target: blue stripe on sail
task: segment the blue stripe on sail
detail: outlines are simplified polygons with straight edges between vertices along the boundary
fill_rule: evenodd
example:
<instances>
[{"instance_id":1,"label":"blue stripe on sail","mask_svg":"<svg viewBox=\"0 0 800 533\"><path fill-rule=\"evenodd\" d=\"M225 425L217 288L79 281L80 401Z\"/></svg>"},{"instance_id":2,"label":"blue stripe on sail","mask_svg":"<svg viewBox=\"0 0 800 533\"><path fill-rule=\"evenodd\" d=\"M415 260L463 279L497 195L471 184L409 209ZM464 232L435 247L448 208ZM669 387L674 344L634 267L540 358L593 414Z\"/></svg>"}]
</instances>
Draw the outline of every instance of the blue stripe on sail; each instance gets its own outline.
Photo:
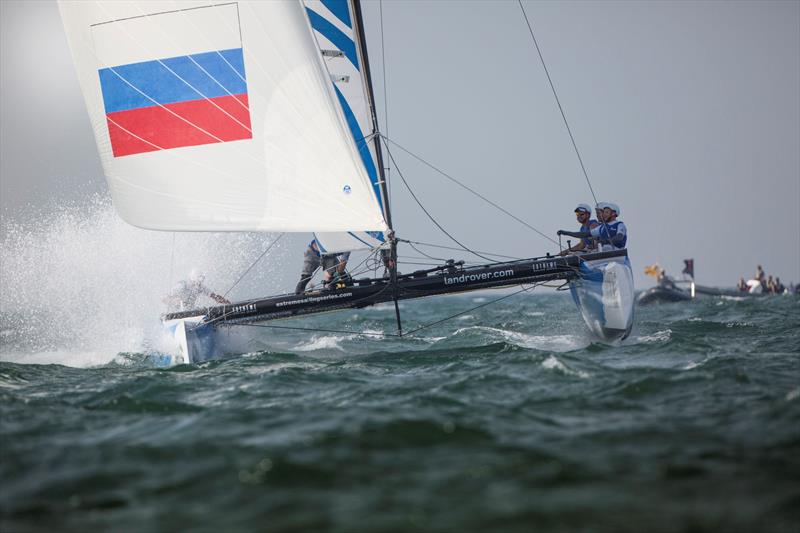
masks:
<instances>
[{"instance_id":1,"label":"blue stripe on sail","mask_svg":"<svg viewBox=\"0 0 800 533\"><path fill-rule=\"evenodd\" d=\"M366 233L377 240L381 242L385 242L385 237L383 232L377 231L367 231Z\"/></svg>"},{"instance_id":2,"label":"blue stripe on sail","mask_svg":"<svg viewBox=\"0 0 800 533\"><path fill-rule=\"evenodd\" d=\"M372 248L372 245L369 243L360 238L352 232L348 232L348 233L351 237L367 246L367 247Z\"/></svg>"},{"instance_id":3,"label":"blue stripe on sail","mask_svg":"<svg viewBox=\"0 0 800 533\"><path fill-rule=\"evenodd\" d=\"M215 51L111 67L99 70L100 81L106 113L156 106L152 100L146 97L142 93L148 96L160 104L165 104L248 93L244 69L243 50L238 49Z\"/></svg>"},{"instance_id":4,"label":"blue stripe on sail","mask_svg":"<svg viewBox=\"0 0 800 533\"><path fill-rule=\"evenodd\" d=\"M323 246L319 238L317 237L316 233L312 233L314 239L317 243L317 247L318 247L321 253L326 253L327 249Z\"/></svg>"},{"instance_id":5,"label":"blue stripe on sail","mask_svg":"<svg viewBox=\"0 0 800 533\"><path fill-rule=\"evenodd\" d=\"M382 211L383 209L380 191L380 186L376 168L367 143L355 116L346 100L338 88L334 85L338 99L345 115L349 127L373 187L374 192Z\"/></svg>"},{"instance_id":6,"label":"blue stripe on sail","mask_svg":"<svg viewBox=\"0 0 800 533\"><path fill-rule=\"evenodd\" d=\"M322 4L341 21L352 29L352 25L349 11L348 0L321 0Z\"/></svg>"},{"instance_id":7,"label":"blue stripe on sail","mask_svg":"<svg viewBox=\"0 0 800 533\"><path fill-rule=\"evenodd\" d=\"M306 8L313 29L317 31L323 35L341 51L345 54L357 70L359 69L358 60L354 41L326 19L309 8Z\"/></svg>"}]
</instances>

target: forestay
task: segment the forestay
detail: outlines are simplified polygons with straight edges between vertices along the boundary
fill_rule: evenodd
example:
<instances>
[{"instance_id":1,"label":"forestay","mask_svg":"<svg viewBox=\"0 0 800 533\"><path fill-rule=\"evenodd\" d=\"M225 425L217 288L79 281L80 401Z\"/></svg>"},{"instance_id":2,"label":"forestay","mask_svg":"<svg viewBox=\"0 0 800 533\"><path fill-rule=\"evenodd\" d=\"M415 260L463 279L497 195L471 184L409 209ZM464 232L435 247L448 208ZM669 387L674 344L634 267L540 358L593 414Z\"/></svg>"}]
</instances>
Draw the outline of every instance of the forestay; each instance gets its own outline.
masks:
<instances>
[{"instance_id":1,"label":"forestay","mask_svg":"<svg viewBox=\"0 0 800 533\"><path fill-rule=\"evenodd\" d=\"M219 3L206 1L76 2L61 0L59 6L110 189L119 214L131 224L148 229L199 231L258 231L377 232L387 230L371 174L352 132L352 123L341 105L342 97L332 83L316 43L304 5L300 1Z\"/></svg>"}]
</instances>

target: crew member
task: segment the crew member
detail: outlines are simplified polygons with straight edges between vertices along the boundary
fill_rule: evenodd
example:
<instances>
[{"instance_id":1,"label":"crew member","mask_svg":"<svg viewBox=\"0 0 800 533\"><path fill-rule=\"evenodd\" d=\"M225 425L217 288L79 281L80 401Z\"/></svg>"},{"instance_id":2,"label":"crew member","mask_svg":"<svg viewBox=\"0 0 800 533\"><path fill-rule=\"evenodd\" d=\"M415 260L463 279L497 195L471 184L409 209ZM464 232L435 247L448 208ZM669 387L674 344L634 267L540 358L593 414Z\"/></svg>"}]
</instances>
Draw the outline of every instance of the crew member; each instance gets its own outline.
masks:
<instances>
[{"instance_id":1,"label":"crew member","mask_svg":"<svg viewBox=\"0 0 800 533\"><path fill-rule=\"evenodd\" d=\"M591 209L589 205L585 204L578 204L574 211L578 222L580 226L579 232L586 232L598 226L599 222L595 219L591 219ZM586 237L581 239L577 244L561 252L559 255L563 256L573 252L589 252L594 250L596 246L595 240L590 237Z\"/></svg>"},{"instance_id":2,"label":"crew member","mask_svg":"<svg viewBox=\"0 0 800 533\"><path fill-rule=\"evenodd\" d=\"M223 296L216 294L204 285L205 277L199 270L194 269L190 272L188 280L182 280L177 283L163 300L167 305L170 312L191 310L196 308L196 303L199 297L203 295L207 296L214 301L218 303L227 305L232 303Z\"/></svg>"},{"instance_id":3,"label":"crew member","mask_svg":"<svg viewBox=\"0 0 800 533\"><path fill-rule=\"evenodd\" d=\"M765 278L765 274L761 264L757 265L757 271L754 279L758 280L760 282L764 282Z\"/></svg>"},{"instance_id":4,"label":"crew member","mask_svg":"<svg viewBox=\"0 0 800 533\"><path fill-rule=\"evenodd\" d=\"M603 219L604 207L609 204L605 202L600 202L596 204L595 209L596 218L599 223L603 223Z\"/></svg>"},{"instance_id":5,"label":"crew member","mask_svg":"<svg viewBox=\"0 0 800 533\"><path fill-rule=\"evenodd\" d=\"M775 281L776 293L778 294L782 294L786 291L786 287L782 284L779 277L776 277Z\"/></svg>"},{"instance_id":6,"label":"crew member","mask_svg":"<svg viewBox=\"0 0 800 533\"><path fill-rule=\"evenodd\" d=\"M601 251L612 251L626 248L627 241L627 229L624 223L618 219L621 213L618 205L610 203L603 204L603 219L598 226L592 229L588 232L571 232L564 230L558 230L558 235L566 235L578 238L594 237L598 238L601 246Z\"/></svg>"},{"instance_id":7,"label":"crew member","mask_svg":"<svg viewBox=\"0 0 800 533\"><path fill-rule=\"evenodd\" d=\"M759 283L761 287L761 292L767 292L768 288L767 286L767 282L764 270L763 269L761 264L757 265L757 270L755 278Z\"/></svg>"},{"instance_id":8,"label":"crew member","mask_svg":"<svg viewBox=\"0 0 800 533\"><path fill-rule=\"evenodd\" d=\"M346 252L339 254L323 254L315 237L309 244L304 253L303 269L301 273L301 278L296 287L295 294L300 294L305 291L307 285L316 271L321 265L324 271L323 276L323 283L327 288L342 280L346 282L348 280L348 276L345 270L350 253Z\"/></svg>"}]
</instances>

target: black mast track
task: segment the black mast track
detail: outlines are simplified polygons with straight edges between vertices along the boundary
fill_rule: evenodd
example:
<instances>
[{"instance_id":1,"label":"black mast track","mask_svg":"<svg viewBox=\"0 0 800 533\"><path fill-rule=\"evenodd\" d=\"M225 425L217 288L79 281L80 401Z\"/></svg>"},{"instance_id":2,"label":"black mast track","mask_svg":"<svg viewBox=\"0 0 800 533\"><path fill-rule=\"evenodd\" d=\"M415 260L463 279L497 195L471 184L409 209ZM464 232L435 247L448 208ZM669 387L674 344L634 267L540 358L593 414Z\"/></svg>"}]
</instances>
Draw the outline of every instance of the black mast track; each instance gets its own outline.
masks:
<instances>
[{"instance_id":1,"label":"black mast track","mask_svg":"<svg viewBox=\"0 0 800 533\"><path fill-rule=\"evenodd\" d=\"M466 268L454 263L431 269L398 276L394 284L391 278L367 278L354 281L354 285L339 289L311 291L298 295L290 294L164 315L163 320L170 320L202 316L204 322L212 322L217 324L264 321L338 310L360 308L386 302L466 292L482 289L503 287L556 280L570 281L578 278L581 262L586 261L627 257L627 249L619 251L557 257L534 258L516 261L500 262Z\"/></svg>"}]
</instances>

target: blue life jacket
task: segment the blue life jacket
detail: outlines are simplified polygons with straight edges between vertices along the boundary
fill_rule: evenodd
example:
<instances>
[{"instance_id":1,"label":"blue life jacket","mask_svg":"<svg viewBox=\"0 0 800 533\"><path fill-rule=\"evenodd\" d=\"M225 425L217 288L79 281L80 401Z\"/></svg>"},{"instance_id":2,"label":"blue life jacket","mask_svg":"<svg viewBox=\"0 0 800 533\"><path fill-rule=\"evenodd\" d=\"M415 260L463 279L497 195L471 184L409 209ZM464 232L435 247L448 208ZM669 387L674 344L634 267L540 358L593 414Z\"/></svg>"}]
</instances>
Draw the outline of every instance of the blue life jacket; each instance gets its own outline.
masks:
<instances>
[{"instance_id":1,"label":"blue life jacket","mask_svg":"<svg viewBox=\"0 0 800 533\"><path fill-rule=\"evenodd\" d=\"M617 235L621 224L625 227L621 220L614 220L616 221L601 224L600 229L600 235L601 241L609 241ZM626 248L627 238L627 233L625 233L621 243L612 245L616 248L621 249Z\"/></svg>"},{"instance_id":2,"label":"blue life jacket","mask_svg":"<svg viewBox=\"0 0 800 533\"><path fill-rule=\"evenodd\" d=\"M581 226L579 232L589 232L594 224L595 227L599 223L594 219L590 219L587 224ZM592 238L583 238L582 240L586 248L592 248L593 245Z\"/></svg>"}]
</instances>

